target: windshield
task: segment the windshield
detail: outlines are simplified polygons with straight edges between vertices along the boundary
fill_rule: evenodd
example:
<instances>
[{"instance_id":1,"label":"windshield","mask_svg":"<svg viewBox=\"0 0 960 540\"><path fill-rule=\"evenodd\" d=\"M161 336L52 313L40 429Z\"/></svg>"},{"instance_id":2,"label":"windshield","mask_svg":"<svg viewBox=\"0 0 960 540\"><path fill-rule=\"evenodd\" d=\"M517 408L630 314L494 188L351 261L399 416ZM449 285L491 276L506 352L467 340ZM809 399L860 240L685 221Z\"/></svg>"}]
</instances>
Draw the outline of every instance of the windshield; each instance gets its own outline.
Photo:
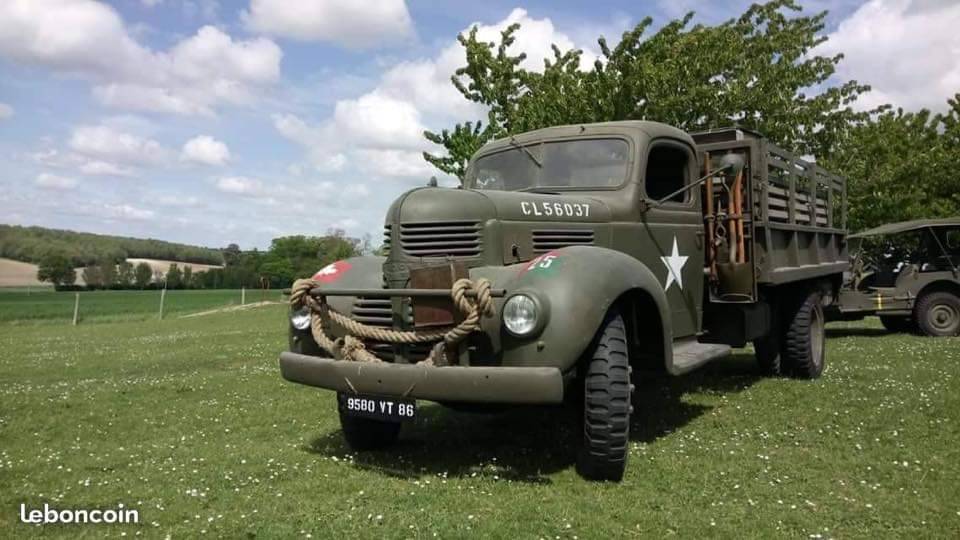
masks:
<instances>
[{"instance_id":1,"label":"windshield","mask_svg":"<svg viewBox=\"0 0 960 540\"><path fill-rule=\"evenodd\" d=\"M629 147L625 140L618 139L585 139L579 140L538 143L521 146L517 144L505 150L476 159L468 178L473 189L511 191L537 188L549 189L618 187L626 180L628 169Z\"/></svg>"}]
</instances>

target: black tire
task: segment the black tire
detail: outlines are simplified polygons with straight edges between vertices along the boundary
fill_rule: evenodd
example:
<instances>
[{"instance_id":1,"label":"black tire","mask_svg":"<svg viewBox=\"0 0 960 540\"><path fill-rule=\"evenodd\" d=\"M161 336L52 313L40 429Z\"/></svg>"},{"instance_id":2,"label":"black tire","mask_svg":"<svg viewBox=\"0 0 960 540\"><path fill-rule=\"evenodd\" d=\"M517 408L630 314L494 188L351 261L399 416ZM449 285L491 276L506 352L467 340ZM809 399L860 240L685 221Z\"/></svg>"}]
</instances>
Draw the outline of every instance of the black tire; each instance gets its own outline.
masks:
<instances>
[{"instance_id":1,"label":"black tire","mask_svg":"<svg viewBox=\"0 0 960 540\"><path fill-rule=\"evenodd\" d=\"M942 291L924 294L917 302L914 309L914 317L921 334L934 337L953 336L960 335L960 298L949 292Z\"/></svg>"},{"instance_id":2,"label":"black tire","mask_svg":"<svg viewBox=\"0 0 960 540\"><path fill-rule=\"evenodd\" d=\"M584 379L583 438L578 457L578 471L585 478L592 480L620 481L624 474L628 454L632 387L625 326L622 318L617 311L611 310L599 331L597 339L586 357L587 362Z\"/></svg>"},{"instance_id":3,"label":"black tire","mask_svg":"<svg viewBox=\"0 0 960 540\"><path fill-rule=\"evenodd\" d=\"M911 317L901 316L883 316L879 316L880 321L884 328L890 332L897 333L910 332L915 328Z\"/></svg>"},{"instance_id":4,"label":"black tire","mask_svg":"<svg viewBox=\"0 0 960 540\"><path fill-rule=\"evenodd\" d=\"M820 292L815 291L809 293L785 321L785 329L782 355L783 371L794 377L806 379L814 379L820 377L824 369L825 359L825 319L822 306Z\"/></svg>"},{"instance_id":5,"label":"black tire","mask_svg":"<svg viewBox=\"0 0 960 540\"><path fill-rule=\"evenodd\" d=\"M340 410L339 417L344 436L349 446L355 450L374 450L384 448L393 444L398 439L402 424L398 422L386 422L365 418L346 415Z\"/></svg>"}]
</instances>

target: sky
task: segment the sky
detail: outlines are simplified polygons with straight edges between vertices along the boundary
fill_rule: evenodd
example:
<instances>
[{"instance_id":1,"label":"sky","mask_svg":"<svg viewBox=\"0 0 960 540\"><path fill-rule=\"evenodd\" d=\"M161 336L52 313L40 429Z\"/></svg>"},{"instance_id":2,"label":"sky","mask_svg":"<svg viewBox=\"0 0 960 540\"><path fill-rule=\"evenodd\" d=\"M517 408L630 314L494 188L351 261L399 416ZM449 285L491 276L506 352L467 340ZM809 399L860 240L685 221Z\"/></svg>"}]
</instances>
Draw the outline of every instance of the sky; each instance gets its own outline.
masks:
<instances>
[{"instance_id":1,"label":"sky","mask_svg":"<svg viewBox=\"0 0 960 540\"><path fill-rule=\"evenodd\" d=\"M483 111L461 97L449 81L454 70L465 63L456 35L476 25L482 38L493 41L509 23L521 23L515 47L528 53L527 67L536 70L555 42L561 49L580 48L588 55L598 54L597 36L613 41L648 15L657 27L692 9L698 23L718 23L741 14L751 2L743 0L486 1L406 0L128 0L105 3L92 0L2 0L0 14L0 222L168 240L215 247L236 243L245 248L266 248L274 237L295 234L317 235L335 227L356 238L368 233L378 242L385 210L395 197L436 175L443 186L457 184L422 160L422 151L438 151L421 133L484 117ZM834 81L854 79L874 86L857 107L888 103L908 109L944 110L946 101L960 88L960 4L955 0L798 0L806 13L828 10L827 40L815 53L845 55Z\"/></svg>"}]
</instances>

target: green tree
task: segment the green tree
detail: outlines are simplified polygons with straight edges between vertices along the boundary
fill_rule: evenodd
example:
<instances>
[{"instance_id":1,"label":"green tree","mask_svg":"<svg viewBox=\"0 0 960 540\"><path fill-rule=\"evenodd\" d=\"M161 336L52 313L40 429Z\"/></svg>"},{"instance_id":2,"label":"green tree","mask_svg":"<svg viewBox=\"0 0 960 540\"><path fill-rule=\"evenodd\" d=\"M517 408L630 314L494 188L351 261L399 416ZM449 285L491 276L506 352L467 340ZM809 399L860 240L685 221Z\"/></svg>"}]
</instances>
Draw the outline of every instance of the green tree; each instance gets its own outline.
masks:
<instances>
[{"instance_id":1,"label":"green tree","mask_svg":"<svg viewBox=\"0 0 960 540\"><path fill-rule=\"evenodd\" d=\"M131 287L133 280L133 265L125 260L119 263L117 271L117 277L116 281L119 286L124 289L127 289Z\"/></svg>"},{"instance_id":2,"label":"green tree","mask_svg":"<svg viewBox=\"0 0 960 540\"><path fill-rule=\"evenodd\" d=\"M93 289L103 287L103 282L100 265L91 265L83 268L82 273L82 278L87 287Z\"/></svg>"},{"instance_id":3,"label":"green tree","mask_svg":"<svg viewBox=\"0 0 960 540\"><path fill-rule=\"evenodd\" d=\"M960 215L960 176L955 169L960 160L960 93L948 102L948 111L942 114L933 114L925 109L918 112L887 111L852 127L846 137L842 139L824 165L848 178L850 229L856 231L891 222L922 218Z\"/></svg>"},{"instance_id":4,"label":"green tree","mask_svg":"<svg viewBox=\"0 0 960 540\"><path fill-rule=\"evenodd\" d=\"M73 285L75 283L76 273L70 260L62 254L49 254L44 257L38 266L37 278L39 281L50 282L56 287Z\"/></svg>"},{"instance_id":5,"label":"green tree","mask_svg":"<svg viewBox=\"0 0 960 540\"><path fill-rule=\"evenodd\" d=\"M183 288L191 288L193 284L193 267L189 265L185 265L182 272L181 282Z\"/></svg>"},{"instance_id":6,"label":"green tree","mask_svg":"<svg viewBox=\"0 0 960 540\"><path fill-rule=\"evenodd\" d=\"M177 289L181 288L183 283L182 280L183 276L182 272L177 264L174 263L170 265L165 277L165 287L169 289Z\"/></svg>"},{"instance_id":7,"label":"green tree","mask_svg":"<svg viewBox=\"0 0 960 540\"><path fill-rule=\"evenodd\" d=\"M117 267L113 259L105 259L97 264L99 274L102 287L109 288L116 284L118 274Z\"/></svg>"},{"instance_id":8,"label":"green tree","mask_svg":"<svg viewBox=\"0 0 960 540\"><path fill-rule=\"evenodd\" d=\"M137 288L144 289L149 286L150 283L153 276L153 272L151 266L145 262L139 262L135 268L134 273L134 281Z\"/></svg>"},{"instance_id":9,"label":"green tree","mask_svg":"<svg viewBox=\"0 0 960 540\"><path fill-rule=\"evenodd\" d=\"M602 55L589 70L581 70L582 53L578 50L563 51L553 46L553 58L545 59L542 74L521 67L526 54L510 52L519 26L515 24L503 31L498 44L479 41L475 27L458 38L466 53L467 65L457 70L451 81L465 98L488 109L486 122L465 122L442 132L425 132L425 138L445 148L441 155L424 154L425 159L441 170L463 178L468 159L481 145L493 138L555 125L633 119L658 120L690 131L736 124L760 131L780 145L805 154L826 156L851 122L864 121L869 113L854 111L849 105L870 87L851 81L833 87L827 83L843 56L824 57L811 54L812 49L827 39L822 34L826 12L810 16L787 16L801 9L793 0L776 0L763 4L754 4L742 16L715 26L692 24L693 12L667 24L651 35L647 35L653 19L645 18L612 48L602 36L598 41Z\"/></svg>"}]
</instances>

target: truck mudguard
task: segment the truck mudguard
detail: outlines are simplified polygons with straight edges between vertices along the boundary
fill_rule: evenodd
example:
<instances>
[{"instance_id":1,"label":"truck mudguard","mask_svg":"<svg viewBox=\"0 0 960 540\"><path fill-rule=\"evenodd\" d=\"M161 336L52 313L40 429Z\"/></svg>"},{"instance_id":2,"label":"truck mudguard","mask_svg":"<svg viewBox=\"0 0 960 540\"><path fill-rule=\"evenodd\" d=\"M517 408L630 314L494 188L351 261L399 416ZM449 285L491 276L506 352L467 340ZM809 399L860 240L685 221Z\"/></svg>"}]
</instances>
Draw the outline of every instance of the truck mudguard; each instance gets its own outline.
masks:
<instances>
[{"instance_id":1,"label":"truck mudguard","mask_svg":"<svg viewBox=\"0 0 960 540\"><path fill-rule=\"evenodd\" d=\"M503 361L503 365L534 366L555 366L566 372L573 368L594 337L608 310L618 298L631 291L644 291L656 306L657 313L648 315L659 316L663 331L662 341L666 365L671 364L672 336L669 306L662 287L652 272L639 260L618 251L594 246L570 246L545 253L528 262L504 267L477 267L470 272L473 279L484 277L494 282L492 286L507 289L507 297L498 300L496 316L483 321L483 331L493 339L500 338L494 347ZM503 328L500 319L502 305L511 295L525 293L544 305L547 319L541 326L541 334L528 338L515 338Z\"/></svg>"}]
</instances>

